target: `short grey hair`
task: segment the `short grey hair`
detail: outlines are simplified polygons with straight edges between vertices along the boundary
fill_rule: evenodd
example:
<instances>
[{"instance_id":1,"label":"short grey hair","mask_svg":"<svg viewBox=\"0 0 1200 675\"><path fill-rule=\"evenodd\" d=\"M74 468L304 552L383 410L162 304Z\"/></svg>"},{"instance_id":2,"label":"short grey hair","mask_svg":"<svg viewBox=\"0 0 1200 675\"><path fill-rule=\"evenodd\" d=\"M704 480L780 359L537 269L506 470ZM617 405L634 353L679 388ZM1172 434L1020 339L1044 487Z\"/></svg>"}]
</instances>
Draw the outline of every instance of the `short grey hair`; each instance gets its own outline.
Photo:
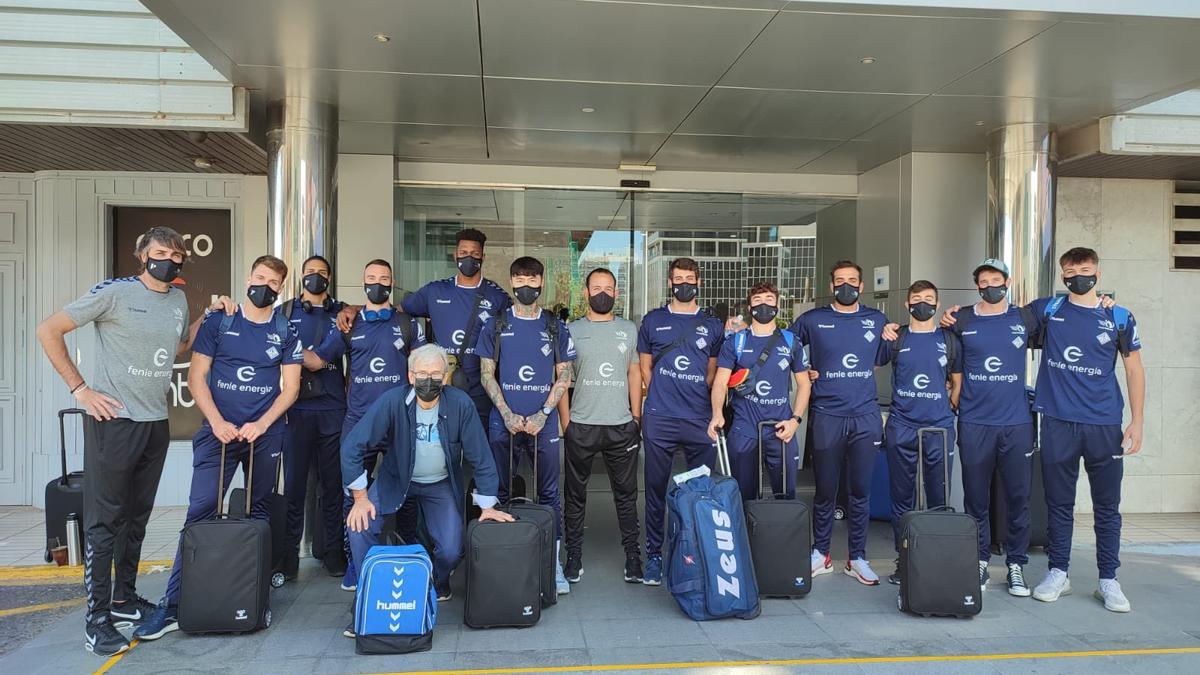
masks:
<instances>
[{"instance_id":1,"label":"short grey hair","mask_svg":"<svg viewBox=\"0 0 1200 675\"><path fill-rule=\"evenodd\" d=\"M430 343L411 351L408 358L408 368L410 372L415 371L418 364L436 361L440 363L444 374L449 368L449 359L446 350L439 345Z\"/></svg>"},{"instance_id":2,"label":"short grey hair","mask_svg":"<svg viewBox=\"0 0 1200 675\"><path fill-rule=\"evenodd\" d=\"M135 244L134 256L140 260L142 254L148 250L152 243L156 242L165 247L180 253L187 259L187 251L184 239L176 230L165 226L154 226L138 237Z\"/></svg>"}]
</instances>

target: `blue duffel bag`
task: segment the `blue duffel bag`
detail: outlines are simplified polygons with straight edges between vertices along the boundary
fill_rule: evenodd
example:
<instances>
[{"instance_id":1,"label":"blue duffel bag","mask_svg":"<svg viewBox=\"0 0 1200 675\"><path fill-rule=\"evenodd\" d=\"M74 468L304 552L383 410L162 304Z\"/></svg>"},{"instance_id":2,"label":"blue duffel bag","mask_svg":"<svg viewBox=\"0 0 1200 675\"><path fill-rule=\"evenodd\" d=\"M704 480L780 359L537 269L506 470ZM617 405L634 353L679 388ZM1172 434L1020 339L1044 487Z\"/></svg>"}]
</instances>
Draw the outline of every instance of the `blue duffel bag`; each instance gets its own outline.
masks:
<instances>
[{"instance_id":1,"label":"blue duffel bag","mask_svg":"<svg viewBox=\"0 0 1200 675\"><path fill-rule=\"evenodd\" d=\"M668 491L668 560L665 571L667 587L685 614L697 621L734 617L751 620L760 614L759 596L738 483L730 477L712 475L707 466L674 476ZM728 476L728 457L722 433L718 442L718 460Z\"/></svg>"},{"instance_id":2,"label":"blue duffel bag","mask_svg":"<svg viewBox=\"0 0 1200 675\"><path fill-rule=\"evenodd\" d=\"M432 635L437 613L437 601L433 581L432 562L422 545L373 546L363 562L356 593L355 612L356 652L360 654L393 654L426 651L432 648Z\"/></svg>"}]
</instances>

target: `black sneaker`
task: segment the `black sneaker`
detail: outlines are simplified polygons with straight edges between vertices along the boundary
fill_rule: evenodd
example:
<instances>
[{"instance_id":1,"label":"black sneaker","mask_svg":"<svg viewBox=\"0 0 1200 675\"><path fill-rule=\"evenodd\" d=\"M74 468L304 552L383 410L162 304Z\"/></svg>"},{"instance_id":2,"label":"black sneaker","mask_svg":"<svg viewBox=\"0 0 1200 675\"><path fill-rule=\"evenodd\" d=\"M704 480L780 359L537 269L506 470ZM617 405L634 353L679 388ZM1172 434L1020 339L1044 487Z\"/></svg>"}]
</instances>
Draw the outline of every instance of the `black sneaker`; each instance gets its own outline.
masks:
<instances>
[{"instance_id":1,"label":"black sneaker","mask_svg":"<svg viewBox=\"0 0 1200 675\"><path fill-rule=\"evenodd\" d=\"M988 563L987 561L979 561L979 580L981 592L986 591L986 586L989 580Z\"/></svg>"},{"instance_id":2,"label":"black sneaker","mask_svg":"<svg viewBox=\"0 0 1200 675\"><path fill-rule=\"evenodd\" d=\"M85 624L85 649L98 656L109 657L127 651L130 647L129 641L116 629L111 620L107 618L96 622Z\"/></svg>"},{"instance_id":3,"label":"black sneaker","mask_svg":"<svg viewBox=\"0 0 1200 675\"><path fill-rule=\"evenodd\" d=\"M901 584L900 567L900 562L898 557L895 561L895 571L891 574L887 578L889 584L897 586Z\"/></svg>"},{"instance_id":4,"label":"black sneaker","mask_svg":"<svg viewBox=\"0 0 1200 675\"><path fill-rule=\"evenodd\" d=\"M628 583L642 583L643 579L642 563L639 555L630 555L626 560L624 568L624 581Z\"/></svg>"},{"instance_id":5,"label":"black sneaker","mask_svg":"<svg viewBox=\"0 0 1200 675\"><path fill-rule=\"evenodd\" d=\"M444 602L449 601L452 597L452 591L448 581L444 584L439 584L435 583L435 587L436 597L438 602Z\"/></svg>"},{"instance_id":6,"label":"black sneaker","mask_svg":"<svg viewBox=\"0 0 1200 675\"><path fill-rule=\"evenodd\" d=\"M567 562L564 568L564 575L568 582L573 583L578 583L581 579L583 572L581 554L568 552Z\"/></svg>"},{"instance_id":7,"label":"black sneaker","mask_svg":"<svg viewBox=\"0 0 1200 675\"><path fill-rule=\"evenodd\" d=\"M129 628L144 621L155 609L157 605L140 596L136 596L133 600L120 603L113 603L110 608L110 615L115 628Z\"/></svg>"},{"instance_id":8,"label":"black sneaker","mask_svg":"<svg viewBox=\"0 0 1200 675\"><path fill-rule=\"evenodd\" d=\"M1008 565L1007 581L1009 594L1018 597L1028 597L1032 594L1024 579L1022 567L1018 564L1013 563Z\"/></svg>"},{"instance_id":9,"label":"black sneaker","mask_svg":"<svg viewBox=\"0 0 1200 675\"><path fill-rule=\"evenodd\" d=\"M330 577L341 577L345 575L347 567L347 563L344 553L339 550L335 550L328 553L323 557L322 562Z\"/></svg>"}]
</instances>

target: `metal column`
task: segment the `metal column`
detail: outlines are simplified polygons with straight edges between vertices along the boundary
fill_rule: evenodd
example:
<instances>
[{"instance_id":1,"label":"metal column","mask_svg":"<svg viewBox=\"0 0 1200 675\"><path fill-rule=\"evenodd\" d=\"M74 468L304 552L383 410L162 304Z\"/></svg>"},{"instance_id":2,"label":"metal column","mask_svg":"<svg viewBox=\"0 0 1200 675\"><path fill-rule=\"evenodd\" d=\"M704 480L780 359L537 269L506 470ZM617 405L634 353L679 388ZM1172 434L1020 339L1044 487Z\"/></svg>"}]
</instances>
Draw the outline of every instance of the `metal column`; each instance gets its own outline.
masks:
<instances>
[{"instance_id":1,"label":"metal column","mask_svg":"<svg viewBox=\"0 0 1200 675\"><path fill-rule=\"evenodd\" d=\"M988 189L987 254L1009 264L1012 282L1010 300L1020 306L1050 294L1054 277L1054 214L1056 179L1056 160L1052 129L1046 124L1015 124L997 129L988 135L987 169ZM1036 372L1036 361L1027 371L1028 384L1032 385Z\"/></svg>"},{"instance_id":2,"label":"metal column","mask_svg":"<svg viewBox=\"0 0 1200 675\"><path fill-rule=\"evenodd\" d=\"M289 279L282 297L287 298L298 293L299 267L308 256L318 253L333 262L335 258L337 190L337 110L335 106L301 97L289 97L268 104L267 115L268 187L270 204L269 241L272 254L282 259L289 267Z\"/></svg>"}]
</instances>

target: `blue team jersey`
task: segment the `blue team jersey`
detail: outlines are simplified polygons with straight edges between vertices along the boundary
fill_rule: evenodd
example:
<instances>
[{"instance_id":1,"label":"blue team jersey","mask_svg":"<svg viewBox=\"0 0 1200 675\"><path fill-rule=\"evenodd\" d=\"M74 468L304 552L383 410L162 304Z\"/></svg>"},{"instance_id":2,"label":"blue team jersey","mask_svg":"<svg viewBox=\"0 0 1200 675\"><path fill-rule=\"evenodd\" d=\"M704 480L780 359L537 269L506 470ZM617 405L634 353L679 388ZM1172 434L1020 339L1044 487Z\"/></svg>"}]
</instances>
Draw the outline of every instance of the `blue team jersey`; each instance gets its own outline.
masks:
<instances>
[{"instance_id":1,"label":"blue team jersey","mask_svg":"<svg viewBox=\"0 0 1200 675\"><path fill-rule=\"evenodd\" d=\"M993 315L972 315L969 321L957 322L953 329L960 339L963 353L963 380L959 412L960 421L978 425L1005 426L1031 423L1032 419L1025 387L1027 353L1030 337L1019 309L1010 305L1006 313Z\"/></svg>"},{"instance_id":2,"label":"blue team jersey","mask_svg":"<svg viewBox=\"0 0 1200 675\"><path fill-rule=\"evenodd\" d=\"M808 364L804 349L799 340L789 331L782 331L777 340L770 336L756 336L747 329L725 338L716 365L735 372L741 368L754 369L763 351L773 340L772 353L757 371L754 382L748 382L746 395L731 390L733 416L731 432L748 437L757 437L759 422L785 420L793 417L790 401L790 389L796 373L807 372ZM772 428L763 432L768 436L775 434Z\"/></svg>"},{"instance_id":3,"label":"blue team jersey","mask_svg":"<svg viewBox=\"0 0 1200 675\"><path fill-rule=\"evenodd\" d=\"M303 363L303 350L295 330L284 322L288 329L286 335L279 332L279 325L274 314L264 323L256 323L245 318L239 306L225 334L219 335L224 314L218 311L206 318L199 329L192 350L212 358L208 385L215 404L223 419L238 426L257 420L269 409L281 391L281 366ZM268 430L268 434L280 433L285 429L282 415Z\"/></svg>"},{"instance_id":4,"label":"blue team jersey","mask_svg":"<svg viewBox=\"0 0 1200 675\"><path fill-rule=\"evenodd\" d=\"M946 385L947 373L962 373L962 346L949 350L946 343L959 340L951 331L938 329L927 332L916 332L910 329L906 333L900 350L892 360L892 384L893 390L890 416L911 426L943 426L945 421L953 416ZM948 351L953 351L953 361L948 355Z\"/></svg>"},{"instance_id":5,"label":"blue team jersey","mask_svg":"<svg viewBox=\"0 0 1200 675\"><path fill-rule=\"evenodd\" d=\"M560 364L576 360L576 352L567 327L556 317L542 310L533 318L518 317L510 307L503 314L505 326L501 326L499 364L496 375L506 403L513 412L522 416L530 416L541 410L556 379L555 351ZM480 358L495 359L495 338L498 325L493 318L480 331L475 351ZM550 321L557 322L557 350L552 344L548 325Z\"/></svg>"},{"instance_id":6,"label":"blue team jersey","mask_svg":"<svg viewBox=\"0 0 1200 675\"><path fill-rule=\"evenodd\" d=\"M479 332L485 322L511 306L511 299L498 285L487 279L483 279L478 287L464 287L457 285L456 276L430 282L403 299L401 304L405 312L418 317L426 317L431 320L433 339L450 354L460 355L460 366L470 385L468 393L475 398L487 396L480 383L479 357L475 353ZM476 294L482 292L474 328L475 336L465 336L470 322L470 314L475 305Z\"/></svg>"},{"instance_id":7,"label":"blue team jersey","mask_svg":"<svg viewBox=\"0 0 1200 675\"><path fill-rule=\"evenodd\" d=\"M424 332L420 322L407 316L411 326L412 344L406 344L400 323L402 315L396 311L389 320L368 321L361 309L349 334L349 388L347 412L350 419L358 419L385 392L408 381L407 359L411 350L425 344ZM314 353L327 363L340 360L347 351L347 339L336 328L328 332Z\"/></svg>"},{"instance_id":8,"label":"blue team jersey","mask_svg":"<svg viewBox=\"0 0 1200 675\"><path fill-rule=\"evenodd\" d=\"M644 412L676 419L708 420L712 415L707 379L709 359L719 354L724 336L723 327L718 319L699 311L694 314L676 314L667 307L659 307L644 315L638 334L637 349L640 354L648 354L652 358L678 341L679 345L666 353L653 368L647 396L644 405Z\"/></svg>"},{"instance_id":9,"label":"blue team jersey","mask_svg":"<svg viewBox=\"0 0 1200 675\"><path fill-rule=\"evenodd\" d=\"M311 313L304 310L299 299L292 301L289 321L298 334L303 349L315 350L330 331L336 329L336 316L342 307L341 303L335 302L327 313L321 306L313 306ZM292 407L293 410L310 410L314 411L341 410L346 409L345 380L341 359L336 359L328 362L324 368L313 375L320 378L324 393L322 396L306 399L298 399Z\"/></svg>"},{"instance_id":10,"label":"blue team jersey","mask_svg":"<svg viewBox=\"0 0 1200 675\"><path fill-rule=\"evenodd\" d=\"M855 312L841 312L828 305L811 309L797 318L791 329L808 348L808 355L811 368L819 371L819 378L813 383L810 409L833 416L852 417L880 412L874 369L887 363L890 357L890 348L880 337L887 320L883 313L875 309L861 306Z\"/></svg>"},{"instance_id":11,"label":"blue team jersey","mask_svg":"<svg viewBox=\"0 0 1200 675\"><path fill-rule=\"evenodd\" d=\"M1035 393L1035 410L1056 419L1094 425L1121 425L1124 402L1115 374L1115 366L1118 353L1118 328L1113 311L1100 307L1082 307L1064 299L1052 316L1046 317L1046 308L1051 299L1038 299L1031 305L1043 331L1043 345ZM1126 326L1130 353L1141 349L1135 319L1129 314Z\"/></svg>"}]
</instances>

